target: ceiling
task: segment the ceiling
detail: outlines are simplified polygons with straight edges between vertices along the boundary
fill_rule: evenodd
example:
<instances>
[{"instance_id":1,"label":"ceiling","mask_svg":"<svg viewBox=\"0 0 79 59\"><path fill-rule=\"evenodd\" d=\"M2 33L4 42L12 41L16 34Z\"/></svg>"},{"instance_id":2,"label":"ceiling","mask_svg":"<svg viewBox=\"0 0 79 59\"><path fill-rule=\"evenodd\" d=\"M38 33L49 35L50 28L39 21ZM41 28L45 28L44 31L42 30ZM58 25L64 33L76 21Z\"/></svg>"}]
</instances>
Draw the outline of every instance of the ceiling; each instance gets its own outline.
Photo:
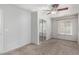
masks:
<instances>
[{"instance_id":1,"label":"ceiling","mask_svg":"<svg viewBox=\"0 0 79 59\"><path fill-rule=\"evenodd\" d=\"M32 11L36 11L43 8L47 8L49 6L46 4L18 4L15 6L17 6L24 9Z\"/></svg>"},{"instance_id":2,"label":"ceiling","mask_svg":"<svg viewBox=\"0 0 79 59\"><path fill-rule=\"evenodd\" d=\"M59 17L65 15L75 14L78 13L79 7L78 8L79 5L77 4L60 4L58 8L62 8L66 7L70 8L68 10L57 12L59 13L55 15L51 15L49 16L55 17ZM17 4L19 5L15 5L17 6L24 9L32 11L37 11L49 9L49 4Z\"/></svg>"}]
</instances>

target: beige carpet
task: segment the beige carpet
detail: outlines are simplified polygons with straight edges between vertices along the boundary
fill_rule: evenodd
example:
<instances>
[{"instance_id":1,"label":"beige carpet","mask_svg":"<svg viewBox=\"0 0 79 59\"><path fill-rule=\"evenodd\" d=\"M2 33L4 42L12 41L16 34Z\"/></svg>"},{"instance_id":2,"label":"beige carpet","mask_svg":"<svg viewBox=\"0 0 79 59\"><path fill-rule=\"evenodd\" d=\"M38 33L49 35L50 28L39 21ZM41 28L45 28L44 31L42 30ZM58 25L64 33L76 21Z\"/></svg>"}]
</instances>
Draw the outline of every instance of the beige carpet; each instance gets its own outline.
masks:
<instances>
[{"instance_id":1,"label":"beige carpet","mask_svg":"<svg viewBox=\"0 0 79 59\"><path fill-rule=\"evenodd\" d=\"M51 40L44 41L39 45L30 44L17 49L16 50L5 53L4 55L78 55L79 53L79 47L78 49L79 45L77 45L77 42L74 42L65 40L53 39L49 39Z\"/></svg>"}]
</instances>

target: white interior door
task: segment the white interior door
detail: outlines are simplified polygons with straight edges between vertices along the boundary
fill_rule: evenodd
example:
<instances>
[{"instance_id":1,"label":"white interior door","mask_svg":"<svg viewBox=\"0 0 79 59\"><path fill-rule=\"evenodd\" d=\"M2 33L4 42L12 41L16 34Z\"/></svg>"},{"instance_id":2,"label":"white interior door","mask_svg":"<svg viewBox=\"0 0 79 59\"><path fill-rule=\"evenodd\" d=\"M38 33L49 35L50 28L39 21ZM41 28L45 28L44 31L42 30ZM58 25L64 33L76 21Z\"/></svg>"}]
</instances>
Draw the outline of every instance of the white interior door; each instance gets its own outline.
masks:
<instances>
[{"instance_id":1,"label":"white interior door","mask_svg":"<svg viewBox=\"0 0 79 59\"><path fill-rule=\"evenodd\" d=\"M3 22L2 15L2 11L0 9L0 53L3 52Z\"/></svg>"}]
</instances>

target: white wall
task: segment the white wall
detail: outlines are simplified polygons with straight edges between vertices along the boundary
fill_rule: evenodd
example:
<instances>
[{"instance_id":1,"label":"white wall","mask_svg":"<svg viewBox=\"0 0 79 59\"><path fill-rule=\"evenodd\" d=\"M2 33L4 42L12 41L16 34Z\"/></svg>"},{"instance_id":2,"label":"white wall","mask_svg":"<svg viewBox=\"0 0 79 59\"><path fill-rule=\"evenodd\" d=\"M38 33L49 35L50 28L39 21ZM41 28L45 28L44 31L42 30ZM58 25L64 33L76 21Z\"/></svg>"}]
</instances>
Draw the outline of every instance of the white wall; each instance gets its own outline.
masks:
<instances>
[{"instance_id":1,"label":"white wall","mask_svg":"<svg viewBox=\"0 0 79 59\"><path fill-rule=\"evenodd\" d=\"M32 18L31 25L31 35L32 43L39 44L39 39L38 41L39 37L38 26L38 13L36 12L32 12L31 15L31 20Z\"/></svg>"},{"instance_id":2,"label":"white wall","mask_svg":"<svg viewBox=\"0 0 79 59\"><path fill-rule=\"evenodd\" d=\"M76 22L78 22L78 18L77 15L75 16L69 16L57 18L51 19L51 37L54 38L64 39L73 41L77 41L78 37L77 39L78 35L77 37L77 33L78 29L77 31L78 27L78 23ZM65 19L69 20L67 19L72 20L73 24L73 31L72 35L59 35L57 31L57 25L56 20L61 20L62 19L67 20Z\"/></svg>"},{"instance_id":3,"label":"white wall","mask_svg":"<svg viewBox=\"0 0 79 59\"><path fill-rule=\"evenodd\" d=\"M4 37L3 32L3 20L2 13L3 13L1 9L0 11L0 52L2 52L4 47L3 46L3 35Z\"/></svg>"},{"instance_id":4,"label":"white wall","mask_svg":"<svg viewBox=\"0 0 79 59\"><path fill-rule=\"evenodd\" d=\"M79 12L78 14L78 45L79 43Z\"/></svg>"},{"instance_id":5,"label":"white wall","mask_svg":"<svg viewBox=\"0 0 79 59\"><path fill-rule=\"evenodd\" d=\"M32 43L31 42L31 12L26 10L24 10L15 6L11 5L0 5L0 10L4 11L3 12L4 27L4 37L3 41L4 39L3 46L4 44L4 48L3 52L6 51L8 51L22 46L26 44Z\"/></svg>"}]
</instances>

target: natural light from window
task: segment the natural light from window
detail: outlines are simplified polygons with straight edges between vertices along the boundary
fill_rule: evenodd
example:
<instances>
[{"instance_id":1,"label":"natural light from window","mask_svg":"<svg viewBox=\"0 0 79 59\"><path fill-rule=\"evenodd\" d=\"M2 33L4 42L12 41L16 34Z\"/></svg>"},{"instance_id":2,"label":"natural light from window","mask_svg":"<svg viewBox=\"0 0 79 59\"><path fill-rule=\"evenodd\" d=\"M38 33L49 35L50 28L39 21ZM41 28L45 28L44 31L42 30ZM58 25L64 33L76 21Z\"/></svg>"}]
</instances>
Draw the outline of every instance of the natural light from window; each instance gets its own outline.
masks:
<instances>
[{"instance_id":1,"label":"natural light from window","mask_svg":"<svg viewBox=\"0 0 79 59\"><path fill-rule=\"evenodd\" d=\"M72 21L70 20L59 20L57 21L58 27L58 34L68 35L72 35Z\"/></svg>"}]
</instances>

